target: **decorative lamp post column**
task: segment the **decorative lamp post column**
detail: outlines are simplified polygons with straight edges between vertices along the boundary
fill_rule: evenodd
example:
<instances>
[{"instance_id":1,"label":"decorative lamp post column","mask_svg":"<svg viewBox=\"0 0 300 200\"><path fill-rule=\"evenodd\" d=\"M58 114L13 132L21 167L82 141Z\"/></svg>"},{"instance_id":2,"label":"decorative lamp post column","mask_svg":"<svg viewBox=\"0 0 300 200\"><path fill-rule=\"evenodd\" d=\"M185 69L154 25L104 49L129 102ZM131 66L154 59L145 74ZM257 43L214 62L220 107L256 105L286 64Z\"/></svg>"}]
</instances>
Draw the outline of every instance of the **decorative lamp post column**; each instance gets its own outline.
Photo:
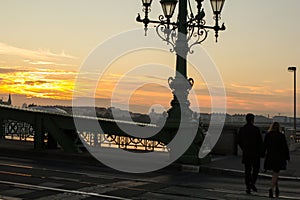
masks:
<instances>
[{"instance_id":1,"label":"decorative lamp post column","mask_svg":"<svg viewBox=\"0 0 300 200\"><path fill-rule=\"evenodd\" d=\"M297 120L296 105L297 105L296 98L296 84L297 86L296 78L296 74L297 68L295 67L288 67L288 71L291 72L295 73L294 74L294 122L293 127L295 131L296 134L297 123L296 120Z\"/></svg>"},{"instance_id":2,"label":"decorative lamp post column","mask_svg":"<svg viewBox=\"0 0 300 200\"><path fill-rule=\"evenodd\" d=\"M188 99L188 95L194 83L193 79L187 77L187 56L193 46L201 43L208 37L208 30L213 29L215 32L216 42L220 31L226 30L224 24L220 27L219 22L221 13L225 0L210 0L214 15L215 25L213 26L207 26L205 20L204 21L205 13L202 4L204 0L195 0L197 4L197 13L195 16L191 8L191 0L162 0L160 1L164 15L159 16L158 20L153 20L149 19L149 15L152 0L142 0L143 6L143 11L145 14L143 20L139 13L136 20L144 24L146 34L147 32L149 24L156 24L156 31L159 37L164 41L172 45L173 49L171 51L176 51L176 69L175 78L171 77L168 80L171 89L173 94L173 99L171 102L171 108L168 112L168 119L179 120L181 115L180 110L184 112L184 116L190 118L192 117L192 112L189 107L190 104ZM171 20L178 3L179 3L178 10L178 18L173 23ZM188 7L190 8L190 12L188 11Z\"/></svg>"},{"instance_id":3,"label":"decorative lamp post column","mask_svg":"<svg viewBox=\"0 0 300 200\"><path fill-rule=\"evenodd\" d=\"M142 0L143 6L144 17L143 19L139 13L136 20L144 24L145 36L147 33L149 24L156 24L156 33L163 41L172 46L171 52L176 52L176 68L175 77L169 77L168 82L173 94L173 99L171 102L171 107L168 111L168 115L166 123L164 127L169 134L164 135L167 139L163 138L167 143L175 136L170 132L175 132L179 125L179 124L184 123L188 134L190 127L199 125L192 121L193 113L190 107L190 103L188 99L188 95L194 84L194 80L187 77L187 58L188 54L194 52L190 49L196 45L200 44L207 38L209 29L215 31L216 42L219 35L219 31L224 31L225 27L223 23L221 27L219 24L221 12L224 5L225 0L210 0L214 15L215 24L211 26L206 25L205 14L202 4L204 0L194 0L197 3L196 14L194 15L191 4L191 0L162 0L160 1L164 15L160 15L157 20L153 20L149 19L149 14L152 1L150 0ZM203 137L201 128L198 128L197 136L195 138L189 149L183 155L180 162L188 163L199 164L198 154ZM176 8L178 3L178 16L176 20L172 22L172 18Z\"/></svg>"}]
</instances>

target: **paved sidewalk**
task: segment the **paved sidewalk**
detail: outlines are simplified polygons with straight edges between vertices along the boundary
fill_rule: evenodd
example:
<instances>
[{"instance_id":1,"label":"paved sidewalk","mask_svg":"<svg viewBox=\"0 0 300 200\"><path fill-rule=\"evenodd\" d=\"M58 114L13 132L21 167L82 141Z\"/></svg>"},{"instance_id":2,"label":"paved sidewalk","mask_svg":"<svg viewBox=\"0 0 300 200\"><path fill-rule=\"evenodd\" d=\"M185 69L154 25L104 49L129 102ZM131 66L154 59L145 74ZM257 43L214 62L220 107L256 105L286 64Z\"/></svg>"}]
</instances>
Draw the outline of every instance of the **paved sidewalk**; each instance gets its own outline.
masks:
<instances>
[{"instance_id":1,"label":"paved sidewalk","mask_svg":"<svg viewBox=\"0 0 300 200\"><path fill-rule=\"evenodd\" d=\"M212 158L212 162L205 164L201 165L200 167L200 171L204 172L217 173L229 173L234 174L243 175L244 171L244 167L242 163L241 162L241 156L213 156ZM280 178L287 179L296 180L300 180L300 147L298 146L295 150L290 152L291 160L288 164L287 166L287 170L281 171L280 174ZM270 177L271 173L271 171L264 172L263 166L264 160L265 159L261 159L261 169L260 176L265 177Z\"/></svg>"},{"instance_id":2,"label":"paved sidewalk","mask_svg":"<svg viewBox=\"0 0 300 200\"><path fill-rule=\"evenodd\" d=\"M17 173L2 173L0 188L0 199L2 199L1 195L23 197L20 193L28 192L33 195L46 195L48 199L79 199L81 196L71 193L75 191L80 192L88 189L94 194L109 195L134 199L145 200L155 199L160 200L197 200L201 199L210 200L268 200L268 189L270 182L270 173L260 173L261 178L257 184L259 191L250 195L246 194L244 188L244 182L242 177L244 174L240 156L212 156L212 162L198 166L185 166L173 164L159 172L138 175L126 174L107 169L94 159L87 152L80 154L70 154L63 152L59 149L54 150L36 151L33 148L33 144L19 141L14 141L0 140L0 153L4 161L1 171L9 170L18 170ZM286 180L280 181L282 196L278 199L300 200L300 147L291 153L291 162L288 166L288 170L281 172L281 178ZM52 189L66 189L69 193L48 195L48 190L33 191L30 185L35 184L39 187L52 187ZM189 169L195 173L178 172L179 168L184 169ZM33 166L28 172L21 171L23 166ZM20 183L24 182L30 184L28 187L16 185L15 182ZM33 173L31 177L22 177L17 174ZM82 199L97 199L89 196L83 196ZM4 181L9 181L15 185L8 186ZM35 199L25 195L24 199ZM87 186L83 184L91 184L90 181L94 181L91 186ZM84 186L78 187L80 183ZM93 184L100 186L96 188ZM48 179L44 177L47 174ZM57 184L61 184L58 188Z\"/></svg>"},{"instance_id":3,"label":"paved sidewalk","mask_svg":"<svg viewBox=\"0 0 300 200\"><path fill-rule=\"evenodd\" d=\"M96 160L87 152L80 154L72 154L64 152L60 149L49 150L41 151L35 151L33 148L33 143L18 141L0 140L0 152L3 154L16 154L22 155L25 157L36 156L47 157L66 160L65 159L69 158L71 160L75 158L80 161L85 162L93 162L96 164L101 164ZM241 161L241 156L217 156L213 155L211 163L203 164L200 166L186 166L184 165L180 167L178 164L173 164L167 168L179 169L183 169L183 171L195 172L196 173L201 172L217 174L232 174L240 176L244 175L244 167ZM300 144L298 144L298 148L294 151L290 152L291 161L287 166L287 170L280 172L280 177L285 179L296 180L300 180ZM263 165L264 159L261 159L261 171L260 176L265 177L270 177L272 171L264 172L263 169Z\"/></svg>"}]
</instances>

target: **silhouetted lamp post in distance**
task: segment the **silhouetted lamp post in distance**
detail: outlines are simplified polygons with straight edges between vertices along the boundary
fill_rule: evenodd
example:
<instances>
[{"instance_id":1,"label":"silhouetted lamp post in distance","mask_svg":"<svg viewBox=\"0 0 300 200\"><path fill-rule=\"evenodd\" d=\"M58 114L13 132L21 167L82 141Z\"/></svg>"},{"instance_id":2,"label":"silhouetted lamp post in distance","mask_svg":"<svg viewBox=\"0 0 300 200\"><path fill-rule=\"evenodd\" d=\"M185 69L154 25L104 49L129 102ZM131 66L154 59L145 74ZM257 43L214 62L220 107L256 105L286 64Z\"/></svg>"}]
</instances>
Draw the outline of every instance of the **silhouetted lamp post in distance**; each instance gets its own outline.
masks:
<instances>
[{"instance_id":1,"label":"silhouetted lamp post in distance","mask_svg":"<svg viewBox=\"0 0 300 200\"><path fill-rule=\"evenodd\" d=\"M295 73L294 74L294 129L296 134L297 123L296 125L296 119L297 121L296 117L297 113L296 112L296 102L297 104L296 99L296 82L297 84L296 79L296 74L297 68L295 67L288 67L288 71L291 72Z\"/></svg>"},{"instance_id":2,"label":"silhouetted lamp post in distance","mask_svg":"<svg viewBox=\"0 0 300 200\"><path fill-rule=\"evenodd\" d=\"M171 77L168 79L169 85L173 94L173 99L171 102L171 107L168 113L168 120L180 121L181 111L184 112L182 116L186 119L192 119L192 112L189 108L190 104L188 97L189 92L193 86L194 82L193 78L187 78L187 57L188 53L192 53L191 48L195 45L200 44L207 38L209 28L215 31L216 42L220 31L226 30L224 24L219 25L220 16L225 0L210 0L214 15L215 25L211 26L206 25L205 14L202 4L204 0L194 0L197 2L196 15L192 12L191 0L162 0L160 1L164 15L160 15L157 20L153 20L149 19L149 14L151 11L152 0L142 0L143 8L145 15L143 19L141 17L139 13L136 20L144 24L145 34L147 36L148 24L156 24L156 31L159 37L173 47L171 51L176 51L176 71L175 78ZM178 17L176 21L171 21L173 15L178 2L179 4Z\"/></svg>"}]
</instances>

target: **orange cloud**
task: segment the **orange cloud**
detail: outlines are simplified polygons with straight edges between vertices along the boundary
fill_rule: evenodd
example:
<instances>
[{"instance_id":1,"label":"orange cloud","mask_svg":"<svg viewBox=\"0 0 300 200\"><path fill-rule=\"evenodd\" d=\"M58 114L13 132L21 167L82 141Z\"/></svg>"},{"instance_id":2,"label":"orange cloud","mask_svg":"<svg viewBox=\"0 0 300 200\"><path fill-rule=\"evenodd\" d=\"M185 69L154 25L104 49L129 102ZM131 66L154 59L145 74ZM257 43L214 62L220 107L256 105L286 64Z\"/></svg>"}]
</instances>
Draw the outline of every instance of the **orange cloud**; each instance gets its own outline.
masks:
<instances>
[{"instance_id":1,"label":"orange cloud","mask_svg":"<svg viewBox=\"0 0 300 200\"><path fill-rule=\"evenodd\" d=\"M0 73L0 90L4 93L22 94L28 97L35 97L56 99L71 100L72 96L74 84L74 80L76 73L74 72L60 70L49 70L47 71L38 69L12 70L11 71L4 68L0 68L0 71L3 71L7 73Z\"/></svg>"}]
</instances>

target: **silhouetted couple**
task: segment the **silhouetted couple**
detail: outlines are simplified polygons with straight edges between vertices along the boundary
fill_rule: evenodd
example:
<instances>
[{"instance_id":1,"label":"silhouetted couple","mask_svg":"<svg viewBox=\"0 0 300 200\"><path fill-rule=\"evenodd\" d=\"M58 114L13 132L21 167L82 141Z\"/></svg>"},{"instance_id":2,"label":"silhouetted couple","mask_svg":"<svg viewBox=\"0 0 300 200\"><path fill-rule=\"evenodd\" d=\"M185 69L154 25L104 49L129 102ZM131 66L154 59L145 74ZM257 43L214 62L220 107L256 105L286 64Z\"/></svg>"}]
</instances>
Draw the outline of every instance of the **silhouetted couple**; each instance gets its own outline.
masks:
<instances>
[{"instance_id":1,"label":"silhouetted couple","mask_svg":"<svg viewBox=\"0 0 300 200\"><path fill-rule=\"evenodd\" d=\"M279 197L278 177L280 170L286 170L286 162L290 159L289 155L289 151L284 134L282 134L280 130L280 126L278 122L274 122L271 126L263 142L262 136L258 127L254 126L254 115L250 113L246 115L246 125L240 128L238 135L238 143L241 148L243 152L242 158L242 162L245 167L245 175L246 193L251 195L251 191L257 192L257 188L255 186L260 168L260 159L265 157L264 166L265 170L273 170L272 181L271 186L269 190L269 197L273 198L273 194L274 188L276 197Z\"/></svg>"}]
</instances>

